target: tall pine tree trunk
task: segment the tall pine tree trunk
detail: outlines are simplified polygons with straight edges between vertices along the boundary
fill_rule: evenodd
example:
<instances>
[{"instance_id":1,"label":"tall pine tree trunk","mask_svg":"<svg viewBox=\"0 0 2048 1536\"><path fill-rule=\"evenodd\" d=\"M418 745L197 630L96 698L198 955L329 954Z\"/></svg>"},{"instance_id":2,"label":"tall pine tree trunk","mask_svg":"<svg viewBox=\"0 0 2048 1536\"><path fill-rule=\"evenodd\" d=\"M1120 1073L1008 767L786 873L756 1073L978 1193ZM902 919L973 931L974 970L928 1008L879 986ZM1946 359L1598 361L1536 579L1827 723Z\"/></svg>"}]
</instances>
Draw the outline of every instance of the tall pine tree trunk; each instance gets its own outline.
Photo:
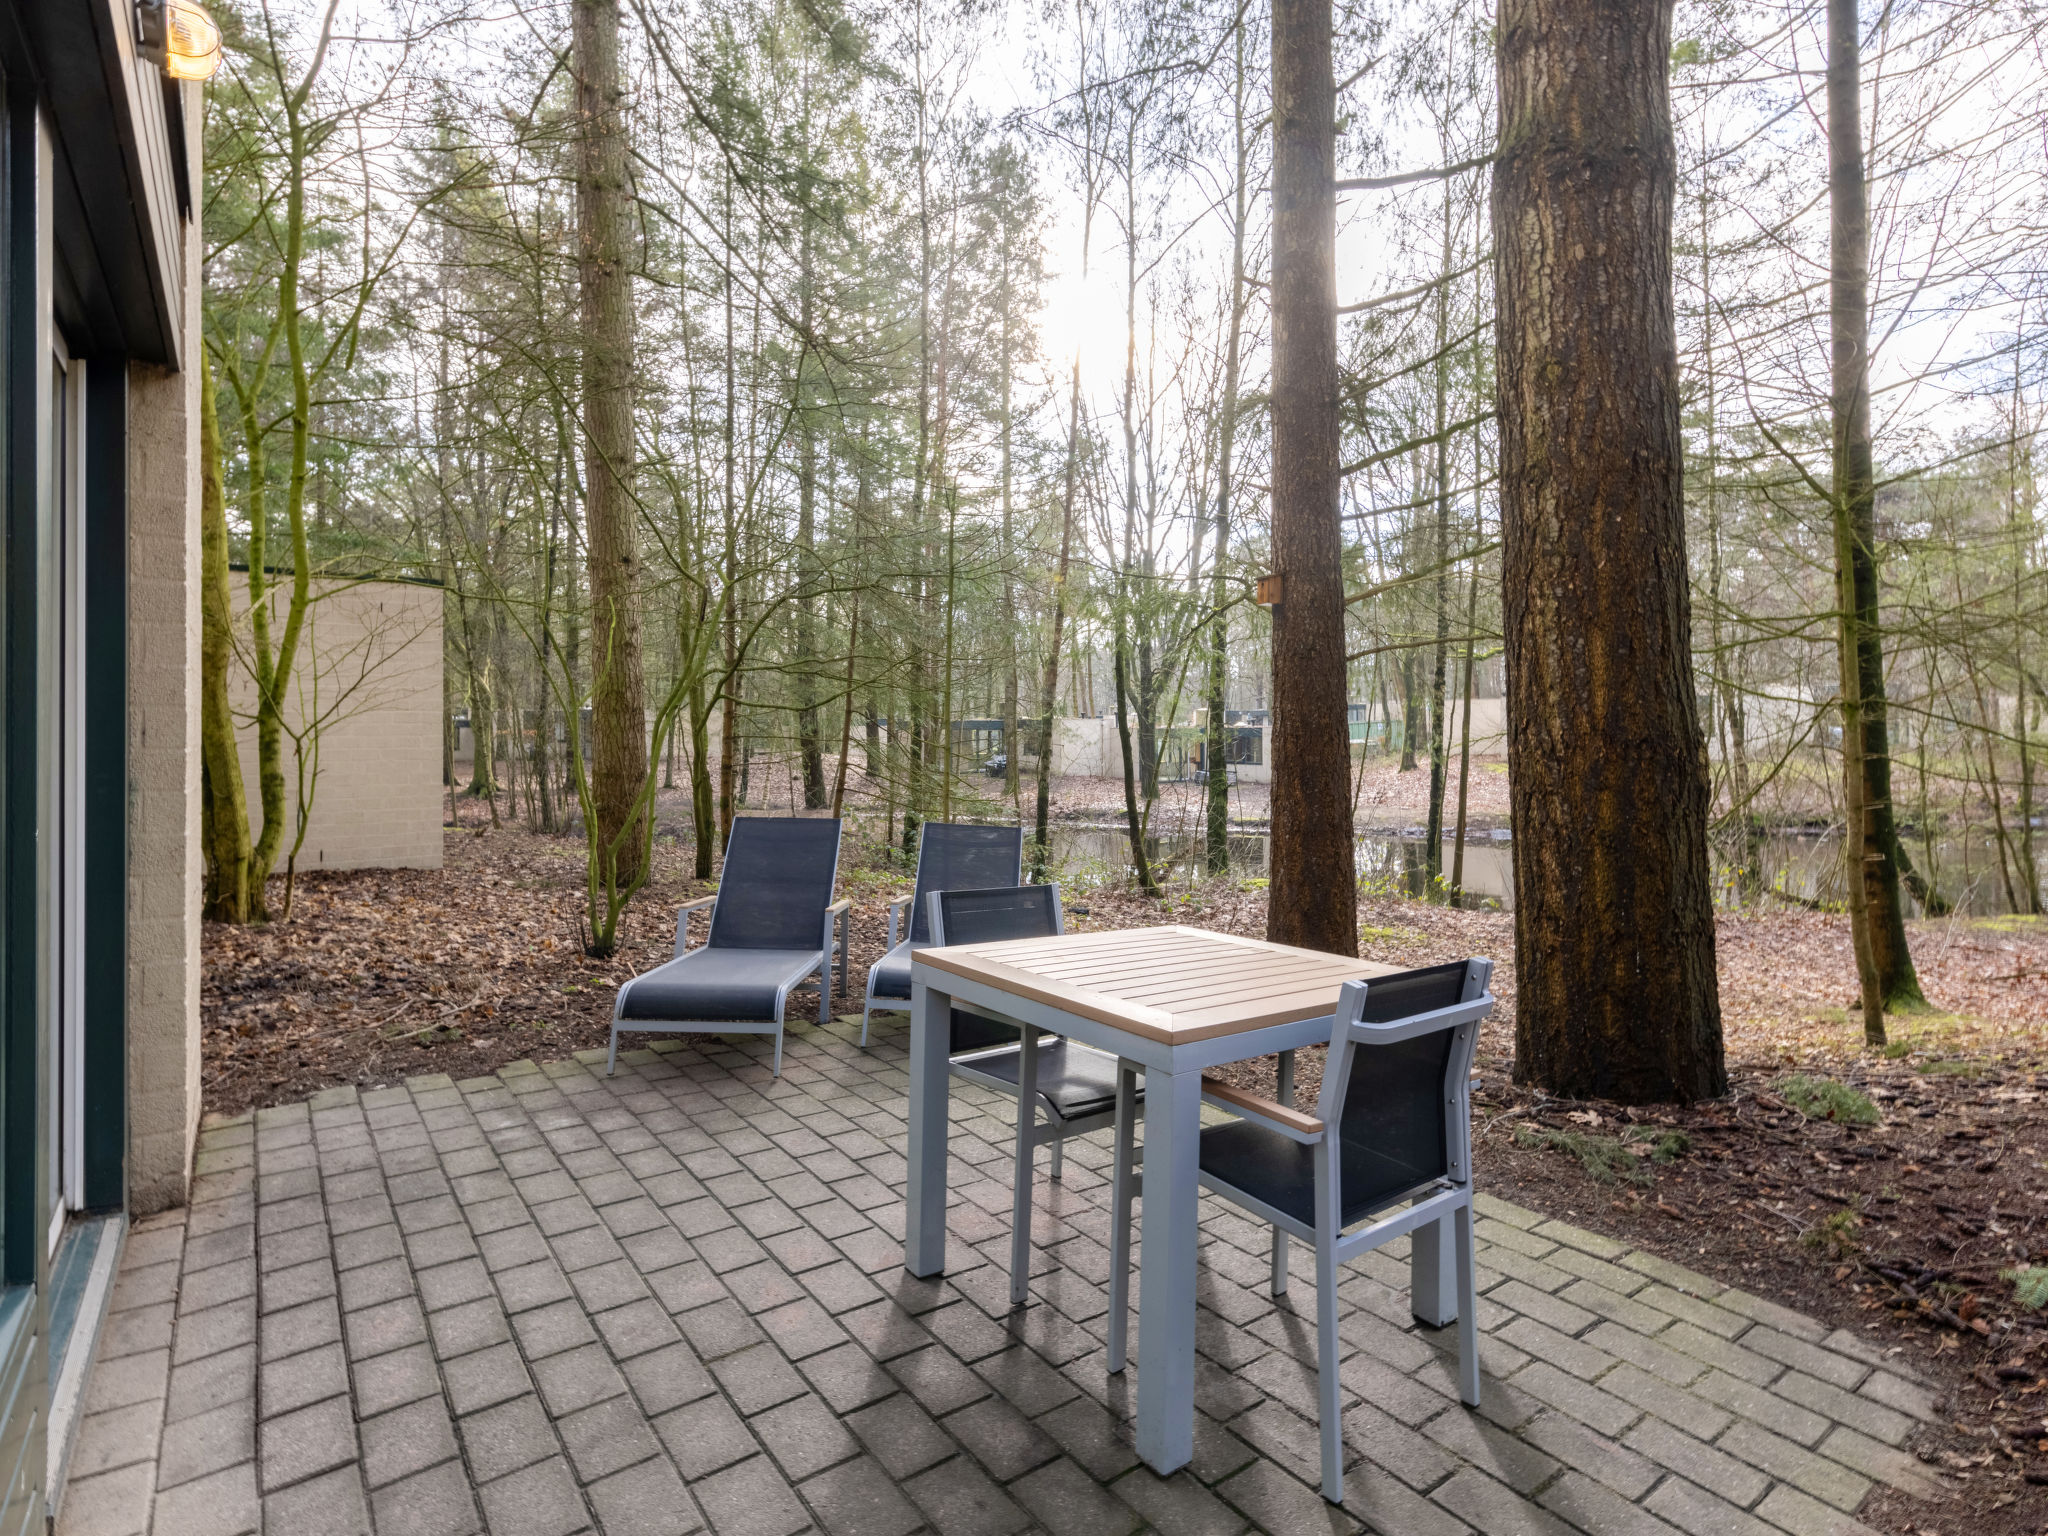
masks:
<instances>
[{"instance_id":1,"label":"tall pine tree trunk","mask_svg":"<svg viewBox=\"0 0 2048 1536\"><path fill-rule=\"evenodd\" d=\"M1907 943L1900 890L1899 849L1890 786L1890 759L1875 548L1873 471L1868 370L1868 207L1860 117L1860 39L1857 0L1829 0L1828 114L1831 259L1830 304L1832 356L1833 510L1837 559L1848 885L1867 1040L1884 1043L1884 1010L1923 1002Z\"/></svg>"},{"instance_id":2,"label":"tall pine tree trunk","mask_svg":"<svg viewBox=\"0 0 2048 1536\"><path fill-rule=\"evenodd\" d=\"M1272 551L1282 590L1273 614L1271 871L1267 938L1345 955L1357 953L1356 885L1351 818L1339 508L1339 440L1334 277L1334 96L1330 0L1275 0L1272 9L1273 194L1272 205Z\"/></svg>"},{"instance_id":3,"label":"tall pine tree trunk","mask_svg":"<svg viewBox=\"0 0 2048 1536\"><path fill-rule=\"evenodd\" d=\"M633 453L634 308L627 258L630 207L617 0L574 0L572 39L578 133L576 142L578 270L583 338L582 401L587 542L593 650L593 794L596 816L590 834L612 890L626 890L643 877L645 817L632 818L648 773L638 588L637 513L629 488Z\"/></svg>"},{"instance_id":4,"label":"tall pine tree trunk","mask_svg":"<svg viewBox=\"0 0 2048 1536\"><path fill-rule=\"evenodd\" d=\"M1645 1102L1710 1098L1726 1091L1706 832L1709 791L1692 674L1671 253L1675 163L1667 80L1672 0L1502 0L1497 36L1501 139L1493 171L1503 563L1518 992L1515 1078L1563 1095Z\"/></svg>"}]
</instances>

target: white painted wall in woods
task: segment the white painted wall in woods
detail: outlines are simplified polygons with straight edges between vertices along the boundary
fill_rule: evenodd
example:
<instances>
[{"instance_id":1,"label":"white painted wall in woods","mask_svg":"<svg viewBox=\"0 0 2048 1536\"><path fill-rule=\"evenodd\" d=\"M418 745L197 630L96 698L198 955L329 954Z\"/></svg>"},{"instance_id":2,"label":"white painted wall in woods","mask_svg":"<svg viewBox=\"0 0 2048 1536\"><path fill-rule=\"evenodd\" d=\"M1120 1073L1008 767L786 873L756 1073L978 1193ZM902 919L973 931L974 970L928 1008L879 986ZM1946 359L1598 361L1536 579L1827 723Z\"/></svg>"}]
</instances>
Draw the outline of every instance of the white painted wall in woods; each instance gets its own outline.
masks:
<instances>
[{"instance_id":1,"label":"white painted wall in woods","mask_svg":"<svg viewBox=\"0 0 2048 1536\"><path fill-rule=\"evenodd\" d=\"M307 719L323 718L311 816L298 869L441 868L443 803L441 746L443 669L442 592L436 586L374 581L317 586L286 718L294 728ZM253 681L243 655L234 669L232 694L253 838L261 823ZM297 787L290 736L284 749L287 831L276 868L283 870L295 827ZM289 589L271 594L273 642L282 625ZM240 633L247 636L245 576L237 572Z\"/></svg>"}]
</instances>

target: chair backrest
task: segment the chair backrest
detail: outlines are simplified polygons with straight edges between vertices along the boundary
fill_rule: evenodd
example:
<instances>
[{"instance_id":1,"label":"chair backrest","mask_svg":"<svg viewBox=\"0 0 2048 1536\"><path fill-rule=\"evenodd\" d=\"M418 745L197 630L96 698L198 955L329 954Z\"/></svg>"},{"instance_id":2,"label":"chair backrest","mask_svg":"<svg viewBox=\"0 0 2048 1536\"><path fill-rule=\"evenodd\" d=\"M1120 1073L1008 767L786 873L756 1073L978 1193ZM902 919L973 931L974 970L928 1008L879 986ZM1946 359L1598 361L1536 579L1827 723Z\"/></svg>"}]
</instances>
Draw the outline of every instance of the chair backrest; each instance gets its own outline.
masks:
<instances>
[{"instance_id":1,"label":"chair backrest","mask_svg":"<svg viewBox=\"0 0 2048 1536\"><path fill-rule=\"evenodd\" d=\"M1343 1187L1340 1198L1345 1211L1364 1209L1441 1178L1463 1181L1469 1176L1469 1073L1479 1025L1491 1008L1489 960L1471 959L1348 984L1342 989L1319 1109L1324 1122L1338 1124L1343 1164L1362 1179L1362 1188Z\"/></svg>"},{"instance_id":2,"label":"chair backrest","mask_svg":"<svg viewBox=\"0 0 2048 1536\"><path fill-rule=\"evenodd\" d=\"M1063 918L1056 886L1047 884L980 889L936 890L929 896L928 917L931 942L940 946L1056 936L1063 933Z\"/></svg>"},{"instance_id":3,"label":"chair backrest","mask_svg":"<svg viewBox=\"0 0 2048 1536\"><path fill-rule=\"evenodd\" d=\"M935 944L968 943L1055 936L1063 933L1063 917L1055 885L1037 885L974 890L934 891L929 898L930 929ZM1012 1025L984 1017L956 1006L951 1013L949 1055L1016 1041L1019 1032Z\"/></svg>"},{"instance_id":4,"label":"chair backrest","mask_svg":"<svg viewBox=\"0 0 2048 1536\"><path fill-rule=\"evenodd\" d=\"M713 911L708 942L712 948L817 950L824 942L825 914L833 899L842 823L837 819L740 817L734 819Z\"/></svg>"},{"instance_id":5,"label":"chair backrest","mask_svg":"<svg viewBox=\"0 0 2048 1536\"><path fill-rule=\"evenodd\" d=\"M917 876L908 938L915 946L930 942L929 896L935 891L1016 886L1021 876L1023 829L1019 826L992 826L927 822L920 828Z\"/></svg>"}]
</instances>

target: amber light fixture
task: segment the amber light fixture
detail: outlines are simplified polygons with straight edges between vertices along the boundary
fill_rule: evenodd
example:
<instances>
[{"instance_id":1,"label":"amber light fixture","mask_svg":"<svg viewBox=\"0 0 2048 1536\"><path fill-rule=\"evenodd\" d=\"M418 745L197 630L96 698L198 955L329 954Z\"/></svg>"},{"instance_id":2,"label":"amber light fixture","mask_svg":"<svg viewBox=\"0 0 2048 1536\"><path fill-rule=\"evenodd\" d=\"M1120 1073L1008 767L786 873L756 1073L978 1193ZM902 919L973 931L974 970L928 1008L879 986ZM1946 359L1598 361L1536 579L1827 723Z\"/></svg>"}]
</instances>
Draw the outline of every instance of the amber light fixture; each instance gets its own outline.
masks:
<instances>
[{"instance_id":1,"label":"amber light fixture","mask_svg":"<svg viewBox=\"0 0 2048 1536\"><path fill-rule=\"evenodd\" d=\"M207 80L218 70L222 56L222 37L218 26L198 0L143 0L137 7L139 49L143 56L158 64L167 77L180 80Z\"/></svg>"}]
</instances>

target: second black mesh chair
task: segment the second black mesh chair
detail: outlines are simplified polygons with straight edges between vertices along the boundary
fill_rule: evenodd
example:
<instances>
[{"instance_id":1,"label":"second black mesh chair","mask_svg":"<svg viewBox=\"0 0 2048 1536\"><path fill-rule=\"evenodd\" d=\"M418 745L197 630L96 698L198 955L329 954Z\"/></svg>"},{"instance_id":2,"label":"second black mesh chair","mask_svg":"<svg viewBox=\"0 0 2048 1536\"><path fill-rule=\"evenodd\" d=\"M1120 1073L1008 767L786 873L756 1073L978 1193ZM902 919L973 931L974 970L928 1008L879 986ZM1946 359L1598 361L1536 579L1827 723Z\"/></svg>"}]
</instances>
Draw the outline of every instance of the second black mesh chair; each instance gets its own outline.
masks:
<instances>
[{"instance_id":1,"label":"second black mesh chair","mask_svg":"<svg viewBox=\"0 0 2048 1536\"><path fill-rule=\"evenodd\" d=\"M918 856L914 894L889 903L888 951L869 971L862 1021L861 1045L867 1045L869 1017L874 1011L909 1010L911 997L911 953L930 942L929 895L936 890L1015 887L1021 874L1022 827L925 822L919 829ZM906 931L899 931L899 912L907 906L910 920Z\"/></svg>"},{"instance_id":2,"label":"second black mesh chair","mask_svg":"<svg viewBox=\"0 0 2048 1536\"><path fill-rule=\"evenodd\" d=\"M813 973L819 980L819 1023L828 1020L831 959L837 951L844 985L844 943L834 941L833 923L848 903L833 900L842 823L838 819L741 817L734 820L716 895L685 904L679 912L673 960L622 985L616 1000L606 1074L614 1070L621 1031L774 1034L774 1071L779 1076L786 994ZM708 942L693 951L686 946L690 912L708 905L712 908Z\"/></svg>"},{"instance_id":3,"label":"second black mesh chair","mask_svg":"<svg viewBox=\"0 0 2048 1536\"><path fill-rule=\"evenodd\" d=\"M1312 1116L1205 1077L1203 1099L1240 1118L1200 1132L1199 1179L1203 1188L1273 1226L1277 1253L1286 1233L1314 1245L1317 1285L1319 1404L1324 1496L1340 1504L1344 1493L1339 1392L1337 1267L1400 1236L1449 1223L1456 1277L1461 1399L1474 1407L1479 1401L1469 1116L1469 1075L1479 1024L1491 1010L1490 960L1472 959L1344 985L1340 990L1319 1101ZM1121 1262L1111 1273L1110 1367L1121 1370L1129 1275ZM1115 1232L1127 1235L1135 1173L1127 1162L1118 1168ZM1274 1290L1285 1290L1285 1266L1275 1262Z\"/></svg>"},{"instance_id":4,"label":"second black mesh chair","mask_svg":"<svg viewBox=\"0 0 2048 1536\"><path fill-rule=\"evenodd\" d=\"M950 1074L1015 1098L1018 1105L1013 1184L1013 1226L1010 1301L1022 1306L1027 1296L1035 1151L1040 1144L1052 1147L1051 1178L1061 1178L1064 1140L1116 1125L1118 1058L1066 1039L1036 1031L1028 1053L1015 1023L986 1017L956 1006L951 1014ZM983 890L934 891L928 901L933 945L975 944L1056 936L1064 931L1056 886L1042 885Z\"/></svg>"}]
</instances>

